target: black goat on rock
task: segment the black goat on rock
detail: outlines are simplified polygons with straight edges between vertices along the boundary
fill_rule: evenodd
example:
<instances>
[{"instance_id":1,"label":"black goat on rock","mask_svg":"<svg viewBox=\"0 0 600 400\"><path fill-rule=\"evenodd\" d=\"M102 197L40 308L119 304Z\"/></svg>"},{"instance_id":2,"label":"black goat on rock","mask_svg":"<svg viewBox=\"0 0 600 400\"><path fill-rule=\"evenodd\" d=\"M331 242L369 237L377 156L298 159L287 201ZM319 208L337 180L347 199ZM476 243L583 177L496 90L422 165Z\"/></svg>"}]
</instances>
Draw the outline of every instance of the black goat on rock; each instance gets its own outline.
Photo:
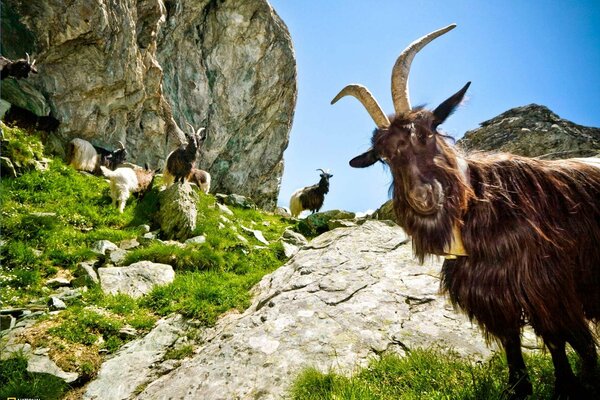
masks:
<instances>
[{"instance_id":1,"label":"black goat on rock","mask_svg":"<svg viewBox=\"0 0 600 400\"><path fill-rule=\"evenodd\" d=\"M320 175L321 179L317 184L299 189L293 193L290 199L290 210L292 217L296 217L304 210L309 210L314 213L320 210L324 202L324 196L329 192L329 180L333 175L321 169L316 170L322 172Z\"/></svg>"},{"instance_id":2,"label":"black goat on rock","mask_svg":"<svg viewBox=\"0 0 600 400\"><path fill-rule=\"evenodd\" d=\"M186 136L188 140L187 145L182 145L167 156L167 161L163 179L166 185L170 186L175 182L179 182L183 183L190 174L196 163L197 153L201 143L206 139L206 132L205 128L199 128L197 131L193 126L187 123L191 130L191 134Z\"/></svg>"}]
</instances>

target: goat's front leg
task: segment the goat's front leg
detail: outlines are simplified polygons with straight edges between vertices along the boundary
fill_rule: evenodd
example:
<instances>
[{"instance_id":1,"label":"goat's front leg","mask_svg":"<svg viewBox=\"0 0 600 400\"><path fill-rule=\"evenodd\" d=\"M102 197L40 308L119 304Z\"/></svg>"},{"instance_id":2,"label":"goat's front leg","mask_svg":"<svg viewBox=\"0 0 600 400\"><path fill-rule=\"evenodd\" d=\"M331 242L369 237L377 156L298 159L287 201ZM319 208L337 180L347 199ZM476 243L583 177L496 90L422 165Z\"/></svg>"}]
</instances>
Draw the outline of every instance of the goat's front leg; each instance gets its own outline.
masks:
<instances>
[{"instance_id":1,"label":"goat's front leg","mask_svg":"<svg viewBox=\"0 0 600 400\"><path fill-rule=\"evenodd\" d=\"M526 366L523 357L521 349L521 344L520 331L518 326L505 336L500 338L505 351L509 372L509 387L506 392L510 400L521 400L532 394L532 386L528 375Z\"/></svg>"}]
</instances>

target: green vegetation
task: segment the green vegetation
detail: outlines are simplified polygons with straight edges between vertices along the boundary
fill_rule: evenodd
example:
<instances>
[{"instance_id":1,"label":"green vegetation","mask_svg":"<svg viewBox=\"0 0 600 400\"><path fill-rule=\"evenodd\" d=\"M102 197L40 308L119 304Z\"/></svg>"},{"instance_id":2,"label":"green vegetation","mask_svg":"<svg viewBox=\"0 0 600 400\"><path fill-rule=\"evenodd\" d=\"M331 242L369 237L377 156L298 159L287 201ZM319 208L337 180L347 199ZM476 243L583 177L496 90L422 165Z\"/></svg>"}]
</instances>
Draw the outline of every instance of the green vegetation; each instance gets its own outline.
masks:
<instances>
[{"instance_id":1,"label":"green vegetation","mask_svg":"<svg viewBox=\"0 0 600 400\"><path fill-rule=\"evenodd\" d=\"M251 287L265 275L285 263L283 248L278 241L284 230L292 224L283 218L255 210L230 207L234 215L223 215L212 195L200 195L197 225L194 234L206 236L206 243L181 246L150 240L127 254L125 265L144 260L171 264L176 271L176 278L172 284L156 288L142 299L134 299L124 295L106 295L97 287L91 287L80 296L66 300L68 308L56 315L42 317L24 337L33 347L47 347L51 358L64 370L78 372L84 380L94 377L101 363L101 353L113 353L134 336L126 332L134 329L139 336L151 330L158 318L176 312L198 320L200 326L213 325L221 314L235 308L242 309L249 305ZM3 156L18 161L20 177L0 180L1 243L0 248L0 308L45 304L52 291L44 283L58 274L74 274L78 262L99 258L90 248L98 240L108 240L117 244L123 240L138 238L143 232L139 225L146 224L157 230L154 215L158 209L160 179L155 182L155 188L140 201L131 197L122 215L112 206L107 183L104 179L75 171L58 159L50 158L47 170L41 171L33 169L34 161L46 156L38 135L2 125L5 140L2 144ZM51 378L27 373L21 366L27 361L19 355L0 363L0 382L10 382L5 396L59 398L68 386L53 383ZM168 356L176 360L190 355L193 350L189 345L171 350ZM247 229L259 229L271 244L267 246L258 241Z\"/></svg>"},{"instance_id":2,"label":"green vegetation","mask_svg":"<svg viewBox=\"0 0 600 400\"><path fill-rule=\"evenodd\" d=\"M294 383L291 390L291 397L295 400L354 399L367 400L411 400L415 399L490 400L503 398L507 375L507 367L502 355L495 355L487 363L475 363L467 361L452 353L421 349L412 351L402 358L395 355L383 355L380 359L372 361L368 367L356 371L350 378L333 372L323 373L313 369L305 369ZM554 380L550 355L526 355L526 360L534 387L533 399L551 399Z\"/></svg>"},{"instance_id":3,"label":"green vegetation","mask_svg":"<svg viewBox=\"0 0 600 400\"><path fill-rule=\"evenodd\" d=\"M16 354L12 358L5 360L0 360L0 399L15 398L40 398L40 393L44 394L43 398L49 400L60 399L69 387L63 380L52 375L37 373L31 373L26 370L27 366L27 358L21 354Z\"/></svg>"}]
</instances>

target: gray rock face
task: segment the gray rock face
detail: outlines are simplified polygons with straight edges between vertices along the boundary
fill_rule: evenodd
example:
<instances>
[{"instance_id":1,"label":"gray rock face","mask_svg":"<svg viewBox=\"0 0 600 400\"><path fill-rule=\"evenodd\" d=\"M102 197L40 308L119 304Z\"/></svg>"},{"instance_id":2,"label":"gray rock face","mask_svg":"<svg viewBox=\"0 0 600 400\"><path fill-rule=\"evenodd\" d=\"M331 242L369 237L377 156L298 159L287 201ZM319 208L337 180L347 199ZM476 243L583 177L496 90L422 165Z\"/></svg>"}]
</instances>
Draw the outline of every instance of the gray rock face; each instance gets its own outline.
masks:
<instances>
[{"instance_id":1,"label":"gray rock face","mask_svg":"<svg viewBox=\"0 0 600 400\"><path fill-rule=\"evenodd\" d=\"M534 104L511 109L496 117L482 123L480 128L467 132L457 144L468 150L502 151L525 156L543 156L550 159L593 156L600 153L600 128L585 127L560 118L546 107Z\"/></svg>"},{"instance_id":2,"label":"gray rock face","mask_svg":"<svg viewBox=\"0 0 600 400\"><path fill-rule=\"evenodd\" d=\"M274 208L283 170L282 155L287 146L296 97L296 75L295 60L290 37L285 25L265 0L218 2L207 0L162 1L158 0L130 0L70 2L59 0L43 0L32 2L9 0L3 3L2 55L18 59L28 52L36 56L39 73L25 80L6 79L2 81L3 99L40 115L50 114L60 122L57 134L51 137L55 150L60 152L71 138L78 137L115 149L119 140L129 149L129 160L141 165L147 162L154 168L162 165L168 153L184 140L180 127L185 127L185 121L207 128L208 138L203 145L198 166L211 173L214 190L227 193L239 193L250 197L261 207Z\"/></svg>"},{"instance_id":3,"label":"gray rock face","mask_svg":"<svg viewBox=\"0 0 600 400\"><path fill-rule=\"evenodd\" d=\"M89 384L83 398L88 399L128 399L139 386L152 379L154 372L151 367L163 357L166 351L182 334L184 325L180 318L173 317L158 321L154 329L143 338L131 342L126 345L112 358L103 364L96 379Z\"/></svg>"},{"instance_id":4,"label":"gray rock face","mask_svg":"<svg viewBox=\"0 0 600 400\"><path fill-rule=\"evenodd\" d=\"M113 294L121 293L136 298L140 297L148 293L157 285L163 285L173 282L175 274L173 268L167 264L154 263L149 261L141 261L125 267L117 267L99 268L98 273L102 290L106 293Z\"/></svg>"},{"instance_id":5,"label":"gray rock face","mask_svg":"<svg viewBox=\"0 0 600 400\"><path fill-rule=\"evenodd\" d=\"M418 347L439 346L477 357L484 357L490 352L476 328L464 317L456 313L438 293L440 262L418 265L413 258L410 242L399 227L376 221L368 221L360 226L337 229L323 234L304 247L289 263L264 278L255 288L255 297L252 306L242 314L230 314L219 321L216 327L205 334L195 356L171 372L151 382L137 398L142 399L172 398L177 399L280 399L285 397L288 386L302 368L312 365L324 371L331 369L349 373L358 365L365 365L369 359L386 350L402 353L407 349Z\"/></svg>"},{"instance_id":6,"label":"gray rock face","mask_svg":"<svg viewBox=\"0 0 600 400\"><path fill-rule=\"evenodd\" d=\"M168 239L185 240L189 238L196 226L198 193L194 190L188 182L182 184L178 183L174 184L162 192L161 191L159 199L160 205L160 209L158 219L164 237Z\"/></svg>"}]
</instances>

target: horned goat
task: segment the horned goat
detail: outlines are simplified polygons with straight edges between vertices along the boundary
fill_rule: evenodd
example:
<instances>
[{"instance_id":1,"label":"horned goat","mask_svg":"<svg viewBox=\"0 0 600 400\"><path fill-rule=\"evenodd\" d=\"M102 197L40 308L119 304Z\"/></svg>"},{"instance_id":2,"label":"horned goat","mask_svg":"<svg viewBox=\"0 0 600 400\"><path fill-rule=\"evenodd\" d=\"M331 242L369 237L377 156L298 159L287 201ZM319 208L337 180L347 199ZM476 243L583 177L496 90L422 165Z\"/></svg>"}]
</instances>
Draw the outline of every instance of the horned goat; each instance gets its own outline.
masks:
<instances>
[{"instance_id":1,"label":"horned goat","mask_svg":"<svg viewBox=\"0 0 600 400\"><path fill-rule=\"evenodd\" d=\"M200 145L206 138L205 128L200 128L197 130L187 122L188 127L191 129L191 133L186 136L188 143L180 146L175 150L170 153L167 157L166 167L163 176L163 180L167 187L175 182L179 182L183 183L185 179L189 176L196 162L197 155Z\"/></svg>"},{"instance_id":2,"label":"horned goat","mask_svg":"<svg viewBox=\"0 0 600 400\"><path fill-rule=\"evenodd\" d=\"M26 59L20 59L16 61L11 61L11 60L0 55L0 80L3 80L11 75L17 79L28 78L30 73L38 73L37 69L35 65L36 60L34 59L31 63L29 54L26 53Z\"/></svg>"},{"instance_id":3,"label":"horned goat","mask_svg":"<svg viewBox=\"0 0 600 400\"><path fill-rule=\"evenodd\" d=\"M210 189L211 181L211 175L206 171L197 168L193 168L187 177L188 181L197 185L204 193L208 193Z\"/></svg>"},{"instance_id":4,"label":"horned goat","mask_svg":"<svg viewBox=\"0 0 600 400\"><path fill-rule=\"evenodd\" d=\"M125 161L127 155L127 151L122 142L119 141L120 148L114 151L110 151L98 146L94 146L86 140L75 138L68 144L67 153L67 163L77 170L85 171L93 173L97 175L101 175L100 166L107 167L113 171L117 166Z\"/></svg>"},{"instance_id":5,"label":"horned goat","mask_svg":"<svg viewBox=\"0 0 600 400\"><path fill-rule=\"evenodd\" d=\"M145 169L137 168L119 167L113 171L103 166L99 166L103 175L110 179L110 194L113 206L117 205L119 212L122 213L130 194L135 193L141 199L147 192L151 190L156 171L150 170L146 164Z\"/></svg>"},{"instance_id":6,"label":"horned goat","mask_svg":"<svg viewBox=\"0 0 600 400\"><path fill-rule=\"evenodd\" d=\"M290 199L290 210L292 217L296 217L304 210L309 210L314 213L320 210L323 205L325 194L327 194L329 190L329 180L333 175L326 172L322 169L317 169L317 171L321 171L319 183L296 190L292 195Z\"/></svg>"},{"instance_id":7,"label":"horned goat","mask_svg":"<svg viewBox=\"0 0 600 400\"><path fill-rule=\"evenodd\" d=\"M354 96L361 102L377 125L370 149L349 162L352 167L364 168L380 160L388 165L393 177L393 203L398 222L412 238L413 248L421 262L426 255L441 255L445 257L441 273L441 287L453 303L479 324L487 339L498 339L505 350L509 372L509 386L507 393L511 399L524 399L533 392L521 349L521 328L528 322L543 340L552 355L555 377L555 398L593 399L598 365L594 334L587 322L600 320L600 178L598 159L543 160L512 155L479 153L464 155L437 129L461 102L470 82L432 111L410 107L407 83L411 60L430 41L456 27L452 24L413 42L398 58L392 71L392 94L395 114L389 119L368 90L362 85L348 85L333 99L332 104L345 95ZM581 382L574 374L564 351L568 342L581 358Z\"/></svg>"}]
</instances>

